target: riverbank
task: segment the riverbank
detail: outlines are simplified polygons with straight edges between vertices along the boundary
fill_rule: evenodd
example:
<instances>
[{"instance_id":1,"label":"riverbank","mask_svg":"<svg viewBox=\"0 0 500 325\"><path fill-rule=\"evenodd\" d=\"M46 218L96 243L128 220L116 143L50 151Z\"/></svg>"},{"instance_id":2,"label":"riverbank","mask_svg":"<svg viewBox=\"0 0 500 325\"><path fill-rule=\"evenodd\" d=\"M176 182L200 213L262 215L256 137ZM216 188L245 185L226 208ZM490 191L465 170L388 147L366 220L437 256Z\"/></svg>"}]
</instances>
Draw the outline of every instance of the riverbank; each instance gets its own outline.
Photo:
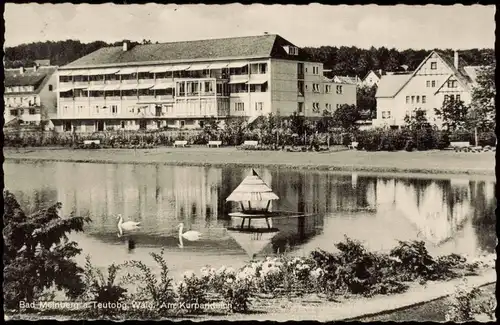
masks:
<instances>
[{"instance_id":1,"label":"riverbank","mask_svg":"<svg viewBox=\"0 0 500 325\"><path fill-rule=\"evenodd\" d=\"M333 150L325 152L296 152L239 150L233 147L221 148L194 147L182 148L160 147L153 149L116 149L74 150L66 148L24 148L20 149L4 148L4 156L6 161L61 161L91 163L160 164L187 166L202 166L223 167L233 165L241 167L274 167L300 169L358 172L436 174L462 174L495 176L495 154L491 152L477 153L459 153L453 151L397 152L368 152L352 150Z\"/></svg>"},{"instance_id":2,"label":"riverbank","mask_svg":"<svg viewBox=\"0 0 500 325\"><path fill-rule=\"evenodd\" d=\"M406 320L418 320L408 316L417 313L420 321L439 321L442 313L447 311L448 297L464 278L459 278L448 281L430 281L424 285L412 282L408 291L400 294L375 296L370 298L366 297L347 298L339 301L326 301L315 296L305 297L270 299L259 299L253 301L250 313L244 314L214 315L202 315L187 317L175 317L174 320L215 320L226 320L231 321L254 320L285 321L296 320L335 321L374 321L378 320L391 321L401 321L402 314ZM469 288L478 287L485 287L486 292L494 294L496 279L496 269L490 269L479 275L466 277ZM27 320L53 319L64 320L79 319L78 316L49 314L32 314L8 315L10 320L20 319ZM431 319L427 318L425 314L433 306Z\"/></svg>"}]
</instances>

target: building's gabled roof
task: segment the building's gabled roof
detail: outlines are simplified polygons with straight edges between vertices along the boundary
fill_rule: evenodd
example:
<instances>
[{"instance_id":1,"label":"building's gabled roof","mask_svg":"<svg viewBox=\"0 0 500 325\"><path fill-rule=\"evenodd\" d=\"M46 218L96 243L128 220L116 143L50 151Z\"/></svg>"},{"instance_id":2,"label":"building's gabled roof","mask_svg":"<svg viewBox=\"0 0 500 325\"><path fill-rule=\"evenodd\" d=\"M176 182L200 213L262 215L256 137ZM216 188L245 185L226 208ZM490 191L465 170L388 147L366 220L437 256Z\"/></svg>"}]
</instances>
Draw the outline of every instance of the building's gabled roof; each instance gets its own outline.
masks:
<instances>
[{"instance_id":1,"label":"building's gabled roof","mask_svg":"<svg viewBox=\"0 0 500 325\"><path fill-rule=\"evenodd\" d=\"M273 58L303 60L305 53L299 50L299 56L291 56L286 53L284 46L296 46L278 35L268 34L263 35L242 37L176 42L137 45L123 52L123 46L105 47L97 50L79 59L70 63L62 68L80 68L104 66L115 66L137 64L152 64L182 62L189 62L231 59L264 58Z\"/></svg>"},{"instance_id":2,"label":"building's gabled roof","mask_svg":"<svg viewBox=\"0 0 500 325\"><path fill-rule=\"evenodd\" d=\"M334 83L335 82L347 84L356 84L359 82L359 78L356 76L357 77L345 76L334 76L333 79Z\"/></svg>"},{"instance_id":3,"label":"building's gabled roof","mask_svg":"<svg viewBox=\"0 0 500 325\"><path fill-rule=\"evenodd\" d=\"M393 74L389 75L383 75L381 78L377 88L376 97L392 97L396 95L403 86L412 76L412 74Z\"/></svg>"},{"instance_id":4,"label":"building's gabled roof","mask_svg":"<svg viewBox=\"0 0 500 325\"><path fill-rule=\"evenodd\" d=\"M472 82L472 80L463 68L468 65L466 63L463 59L459 58L459 69L456 69L454 65L454 59L440 51L434 50L429 54L411 74L409 78L402 84L400 86L395 93L391 96L376 96L379 97L392 97L396 95L409 81L420 69L424 64L433 54L437 54L447 66L451 69L453 73L465 87L468 88Z\"/></svg>"},{"instance_id":5,"label":"building's gabled roof","mask_svg":"<svg viewBox=\"0 0 500 325\"><path fill-rule=\"evenodd\" d=\"M467 74L471 80L473 84L476 83L477 79L477 76L478 72L484 67L478 66L466 66L465 65L464 70Z\"/></svg>"},{"instance_id":6,"label":"building's gabled roof","mask_svg":"<svg viewBox=\"0 0 500 325\"><path fill-rule=\"evenodd\" d=\"M5 75L4 84L5 87L20 86L34 86L34 91L32 92L7 93L7 95L24 93L28 94L39 93L48 80L51 76L57 69L56 67L52 66L47 66L45 67L39 67L38 69L28 68L22 73L20 73L19 69L8 69L4 70L4 77Z\"/></svg>"},{"instance_id":7,"label":"building's gabled roof","mask_svg":"<svg viewBox=\"0 0 500 325\"><path fill-rule=\"evenodd\" d=\"M450 74L447 78L446 77L442 83L438 85L437 90L433 93L436 94L442 90L445 85L451 78L455 76L454 74ZM467 89L469 86L469 84L464 84L463 82L460 78L456 78L459 84L465 89Z\"/></svg>"},{"instance_id":8,"label":"building's gabled roof","mask_svg":"<svg viewBox=\"0 0 500 325\"><path fill-rule=\"evenodd\" d=\"M460 57L459 56L458 69L455 68L454 63L454 58L445 54L445 53L439 51L435 51L442 59L449 68L453 71L455 75L463 84L467 85L472 82L472 80L464 69L464 68L468 64Z\"/></svg>"},{"instance_id":9,"label":"building's gabled roof","mask_svg":"<svg viewBox=\"0 0 500 325\"><path fill-rule=\"evenodd\" d=\"M377 70L370 70L365 76L362 80L365 81L372 72L380 79L384 73L383 71Z\"/></svg>"}]
</instances>

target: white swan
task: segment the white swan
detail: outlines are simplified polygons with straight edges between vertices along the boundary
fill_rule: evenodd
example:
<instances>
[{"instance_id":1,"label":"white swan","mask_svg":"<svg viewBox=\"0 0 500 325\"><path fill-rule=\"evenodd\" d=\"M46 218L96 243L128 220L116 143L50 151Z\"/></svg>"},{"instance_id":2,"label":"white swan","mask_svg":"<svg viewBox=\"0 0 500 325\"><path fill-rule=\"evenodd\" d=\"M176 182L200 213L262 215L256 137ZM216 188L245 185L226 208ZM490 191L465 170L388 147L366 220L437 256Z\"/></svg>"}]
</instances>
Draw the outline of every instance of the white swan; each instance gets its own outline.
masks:
<instances>
[{"instance_id":1,"label":"white swan","mask_svg":"<svg viewBox=\"0 0 500 325\"><path fill-rule=\"evenodd\" d=\"M118 231L119 229L118 237L120 237L122 236L124 231L130 231L135 230L140 228L140 222L131 221L123 222L123 218L121 214L117 214L117 219L119 219L118 224Z\"/></svg>"},{"instance_id":2,"label":"white swan","mask_svg":"<svg viewBox=\"0 0 500 325\"><path fill-rule=\"evenodd\" d=\"M180 223L177 227L179 228L179 247L183 248L183 238L184 238L190 241L196 241L200 239L201 237L201 233L197 231L188 231L184 233L183 232L184 223Z\"/></svg>"}]
</instances>

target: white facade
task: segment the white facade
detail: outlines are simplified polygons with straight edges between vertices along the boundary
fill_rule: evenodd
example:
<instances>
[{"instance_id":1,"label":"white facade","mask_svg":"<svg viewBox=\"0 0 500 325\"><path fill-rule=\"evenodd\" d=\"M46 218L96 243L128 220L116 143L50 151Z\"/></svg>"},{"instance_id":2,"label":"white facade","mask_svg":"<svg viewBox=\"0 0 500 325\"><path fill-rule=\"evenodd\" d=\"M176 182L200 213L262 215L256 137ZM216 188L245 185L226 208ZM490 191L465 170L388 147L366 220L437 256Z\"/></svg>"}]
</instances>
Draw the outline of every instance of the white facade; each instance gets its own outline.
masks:
<instances>
[{"instance_id":1,"label":"white facade","mask_svg":"<svg viewBox=\"0 0 500 325\"><path fill-rule=\"evenodd\" d=\"M282 116L288 116L297 111L305 116L321 116L325 109L334 110L343 104L356 104L356 85L340 84L325 80L323 76L323 64L286 59L266 58L244 59L176 62L175 64L132 64L111 66L108 64L106 68L71 68L60 70L58 84L58 108L54 123L58 131L92 132L96 131L119 130L157 129L167 126L173 128L200 128L208 118L226 119L233 117L245 117L251 121L257 117L271 113ZM299 53L295 51L287 49L288 52Z\"/></svg>"},{"instance_id":2,"label":"white facade","mask_svg":"<svg viewBox=\"0 0 500 325\"><path fill-rule=\"evenodd\" d=\"M378 84L379 83L381 78L372 70L371 70L363 80L362 83L363 86L371 87ZM379 71L380 75L382 75L381 71Z\"/></svg>"},{"instance_id":3,"label":"white facade","mask_svg":"<svg viewBox=\"0 0 500 325\"><path fill-rule=\"evenodd\" d=\"M470 104L471 98L471 92L473 85L473 80L460 76L458 70L445 61L438 53L432 52L411 75L388 75L382 76L376 96L377 100L377 118L373 120L373 125L377 127L390 126L401 126L405 124L405 117L414 115L416 110L423 111L429 123L434 124L441 128L443 122L435 115L435 109L440 109L444 101L452 97L457 100L461 100L466 104ZM456 58L455 65L458 61Z\"/></svg>"}]
</instances>

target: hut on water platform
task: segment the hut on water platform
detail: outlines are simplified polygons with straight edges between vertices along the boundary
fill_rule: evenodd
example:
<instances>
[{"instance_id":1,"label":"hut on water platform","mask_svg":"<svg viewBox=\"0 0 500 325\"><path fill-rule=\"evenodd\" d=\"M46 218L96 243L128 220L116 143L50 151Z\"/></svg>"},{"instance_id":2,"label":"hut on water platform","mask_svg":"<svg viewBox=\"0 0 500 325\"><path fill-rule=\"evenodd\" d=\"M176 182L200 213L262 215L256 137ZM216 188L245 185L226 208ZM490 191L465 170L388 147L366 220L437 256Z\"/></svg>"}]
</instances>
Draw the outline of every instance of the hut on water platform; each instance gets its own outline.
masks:
<instances>
[{"instance_id":1,"label":"hut on water platform","mask_svg":"<svg viewBox=\"0 0 500 325\"><path fill-rule=\"evenodd\" d=\"M272 190L259 176L253 169L251 175L246 177L238 187L230 194L226 200L228 202L238 202L241 210L228 214L231 218L232 226L227 228L229 234L245 251L249 256L253 256L261 252L280 231L272 226L272 218L278 214L271 211L271 201L280 199ZM265 220L265 226L256 222L252 225L252 220Z\"/></svg>"}]
</instances>

